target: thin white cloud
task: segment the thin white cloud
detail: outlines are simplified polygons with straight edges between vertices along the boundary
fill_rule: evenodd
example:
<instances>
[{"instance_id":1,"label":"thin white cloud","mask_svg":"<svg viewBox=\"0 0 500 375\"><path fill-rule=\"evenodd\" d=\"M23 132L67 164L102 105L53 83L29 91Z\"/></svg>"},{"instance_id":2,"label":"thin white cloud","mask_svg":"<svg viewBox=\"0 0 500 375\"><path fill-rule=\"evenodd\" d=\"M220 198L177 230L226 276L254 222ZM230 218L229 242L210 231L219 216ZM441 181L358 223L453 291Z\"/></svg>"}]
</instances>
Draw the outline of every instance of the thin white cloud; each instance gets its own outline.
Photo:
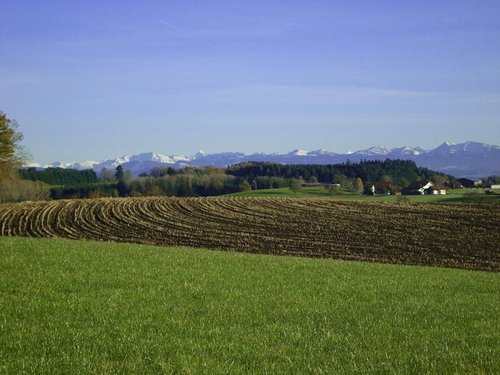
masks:
<instances>
[{"instance_id":1,"label":"thin white cloud","mask_svg":"<svg viewBox=\"0 0 500 375\"><path fill-rule=\"evenodd\" d=\"M163 19L158 19L159 22L164 25L174 30L179 32L183 32L184 31L174 25L168 22Z\"/></svg>"}]
</instances>

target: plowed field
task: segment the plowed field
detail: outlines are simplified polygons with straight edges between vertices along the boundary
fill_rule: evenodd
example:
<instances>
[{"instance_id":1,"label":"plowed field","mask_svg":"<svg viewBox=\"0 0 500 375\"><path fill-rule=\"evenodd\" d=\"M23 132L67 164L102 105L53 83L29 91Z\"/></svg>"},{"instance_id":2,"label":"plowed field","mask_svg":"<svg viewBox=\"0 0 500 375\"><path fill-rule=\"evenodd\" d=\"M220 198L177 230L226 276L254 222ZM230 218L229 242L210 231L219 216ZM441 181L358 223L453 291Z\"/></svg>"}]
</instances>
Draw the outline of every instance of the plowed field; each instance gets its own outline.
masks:
<instances>
[{"instance_id":1,"label":"plowed field","mask_svg":"<svg viewBox=\"0 0 500 375\"><path fill-rule=\"evenodd\" d=\"M290 199L218 197L214 198L134 198L30 202L0 206L0 235L8 236L58 237L167 245L179 245L260 253L370 261L389 263L431 265L495 271L500 271L500 208L496 206L410 204L406 205Z\"/></svg>"}]
</instances>

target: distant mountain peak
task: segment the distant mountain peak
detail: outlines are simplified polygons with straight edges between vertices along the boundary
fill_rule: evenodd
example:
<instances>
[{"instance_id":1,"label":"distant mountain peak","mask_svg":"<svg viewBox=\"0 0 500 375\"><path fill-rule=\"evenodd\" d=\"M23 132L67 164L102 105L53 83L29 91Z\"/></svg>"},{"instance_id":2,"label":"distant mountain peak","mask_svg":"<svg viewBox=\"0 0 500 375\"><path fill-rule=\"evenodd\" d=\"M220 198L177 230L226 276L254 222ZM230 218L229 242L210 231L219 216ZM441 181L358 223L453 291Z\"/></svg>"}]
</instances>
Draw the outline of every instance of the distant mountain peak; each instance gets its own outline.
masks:
<instances>
[{"instance_id":1,"label":"distant mountain peak","mask_svg":"<svg viewBox=\"0 0 500 375\"><path fill-rule=\"evenodd\" d=\"M373 155L386 155L391 151L387 148L382 146L373 146L375 147L368 148L368 149L355 152L354 154Z\"/></svg>"},{"instance_id":2,"label":"distant mountain peak","mask_svg":"<svg viewBox=\"0 0 500 375\"><path fill-rule=\"evenodd\" d=\"M391 150L390 149L390 154L399 153L402 155L415 155L413 156L419 155L427 151L424 148L417 146L418 147L404 146L400 148L395 148Z\"/></svg>"},{"instance_id":3,"label":"distant mountain peak","mask_svg":"<svg viewBox=\"0 0 500 375\"><path fill-rule=\"evenodd\" d=\"M119 165L130 170L136 175L144 172L149 173L152 168L159 166L183 167L188 166L206 166L210 165L221 167L248 161L254 161L273 162L287 164L303 164L307 163L328 164L342 163L347 161L356 162L364 160L406 159L415 161L417 165L450 174L456 177L484 177L492 175L500 175L500 147L498 146L471 141L457 144L445 142L434 149L429 151L419 146L415 147L407 146L391 149L381 146L377 146L358 151L340 154L321 149L310 152L302 149L296 149L286 154L270 153L256 153L249 155L239 152L224 152L212 154L208 154L201 150L194 155L189 156L179 155L166 155L154 152L147 152L131 155L124 155L120 158L101 161L93 161L65 163L60 161L49 165L42 165L35 163L28 165L37 168L43 168L52 167L57 168L92 169L99 173L103 168L114 169Z\"/></svg>"},{"instance_id":4,"label":"distant mountain peak","mask_svg":"<svg viewBox=\"0 0 500 375\"><path fill-rule=\"evenodd\" d=\"M308 154L308 156L320 156L337 155L336 153L323 149L317 149L319 150L310 151Z\"/></svg>"}]
</instances>

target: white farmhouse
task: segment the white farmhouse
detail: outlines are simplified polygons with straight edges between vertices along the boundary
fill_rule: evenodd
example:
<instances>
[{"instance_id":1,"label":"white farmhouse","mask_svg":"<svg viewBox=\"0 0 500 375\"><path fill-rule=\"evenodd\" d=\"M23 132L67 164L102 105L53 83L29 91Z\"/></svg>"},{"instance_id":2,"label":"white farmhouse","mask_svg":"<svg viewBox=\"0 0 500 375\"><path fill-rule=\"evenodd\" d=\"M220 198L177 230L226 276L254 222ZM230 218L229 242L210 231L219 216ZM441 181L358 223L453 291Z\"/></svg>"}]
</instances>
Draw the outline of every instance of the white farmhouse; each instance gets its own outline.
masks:
<instances>
[{"instance_id":1,"label":"white farmhouse","mask_svg":"<svg viewBox=\"0 0 500 375\"><path fill-rule=\"evenodd\" d=\"M435 185L431 181L427 182L420 182L412 184L401 192L404 194L409 195L423 195L427 194L438 195L446 195L448 189L444 186L439 185Z\"/></svg>"},{"instance_id":2,"label":"white farmhouse","mask_svg":"<svg viewBox=\"0 0 500 375\"><path fill-rule=\"evenodd\" d=\"M438 195L446 195L447 193L447 188L443 186L439 185L432 185L429 190L429 194Z\"/></svg>"}]
</instances>

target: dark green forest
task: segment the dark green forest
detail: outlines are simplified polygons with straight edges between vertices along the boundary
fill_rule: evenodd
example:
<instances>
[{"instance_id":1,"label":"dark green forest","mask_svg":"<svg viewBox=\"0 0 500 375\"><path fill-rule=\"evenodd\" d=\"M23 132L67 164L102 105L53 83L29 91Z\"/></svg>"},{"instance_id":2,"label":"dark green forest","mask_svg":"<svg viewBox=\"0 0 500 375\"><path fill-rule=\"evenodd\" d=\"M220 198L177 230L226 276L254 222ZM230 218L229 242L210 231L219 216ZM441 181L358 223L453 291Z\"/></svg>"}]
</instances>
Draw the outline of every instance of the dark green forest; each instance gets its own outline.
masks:
<instances>
[{"instance_id":1,"label":"dark green forest","mask_svg":"<svg viewBox=\"0 0 500 375\"><path fill-rule=\"evenodd\" d=\"M331 165L318 165L314 164L304 165L287 165L263 162L257 162L243 163L228 167L225 173L251 180L259 176L274 177L279 177L287 179L296 178L302 178L307 181L316 177L319 182L326 183L341 183L345 178L350 179L361 178L363 182L368 183L390 180L392 184L403 188L416 181L427 180L437 176L441 176L446 180L452 180L454 179L450 176L424 168L418 167L413 161L403 160L388 160L382 161L363 161L359 163L347 163Z\"/></svg>"},{"instance_id":2,"label":"dark green forest","mask_svg":"<svg viewBox=\"0 0 500 375\"><path fill-rule=\"evenodd\" d=\"M41 170L37 170L36 168L27 168L19 170L19 175L21 179L36 181L40 181L52 185L56 185L67 186L84 184L97 183L98 181L97 174L92 170L80 170L57 168L49 168Z\"/></svg>"}]
</instances>

